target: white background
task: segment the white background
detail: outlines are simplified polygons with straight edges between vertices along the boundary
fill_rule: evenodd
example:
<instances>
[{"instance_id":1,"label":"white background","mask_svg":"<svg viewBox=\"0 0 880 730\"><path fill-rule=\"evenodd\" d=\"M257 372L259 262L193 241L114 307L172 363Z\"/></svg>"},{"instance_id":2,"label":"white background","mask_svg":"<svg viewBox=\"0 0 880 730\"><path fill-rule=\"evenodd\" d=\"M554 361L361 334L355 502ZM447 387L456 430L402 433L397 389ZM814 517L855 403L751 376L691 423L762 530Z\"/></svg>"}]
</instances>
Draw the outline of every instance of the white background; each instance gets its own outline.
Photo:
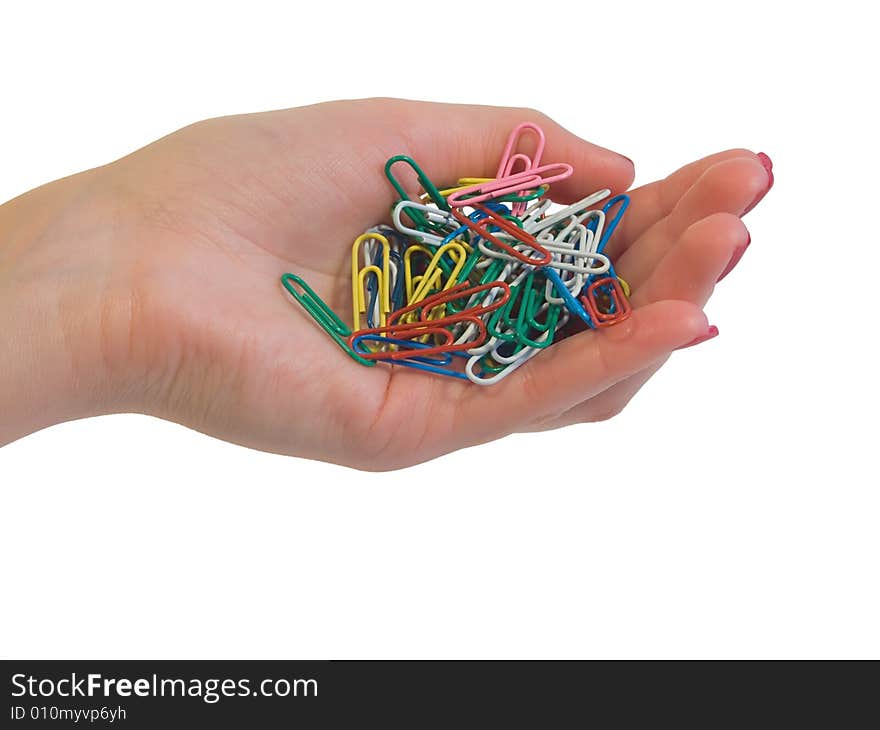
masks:
<instances>
[{"instance_id":1,"label":"white background","mask_svg":"<svg viewBox=\"0 0 880 730\"><path fill-rule=\"evenodd\" d=\"M126 415L71 422L0 449L0 655L9 658L675 657L880 657L876 313L877 46L866 3L391 3L155 3L21 2L3 10L0 200L52 179L111 160L198 118L372 95L538 107L589 140L623 152L636 161L639 185L712 151L742 146L771 155L776 186L747 221L754 243L706 309L722 334L711 342L677 354L622 415L610 422L511 438L396 473L372 474L245 450L148 417Z\"/></svg>"}]
</instances>

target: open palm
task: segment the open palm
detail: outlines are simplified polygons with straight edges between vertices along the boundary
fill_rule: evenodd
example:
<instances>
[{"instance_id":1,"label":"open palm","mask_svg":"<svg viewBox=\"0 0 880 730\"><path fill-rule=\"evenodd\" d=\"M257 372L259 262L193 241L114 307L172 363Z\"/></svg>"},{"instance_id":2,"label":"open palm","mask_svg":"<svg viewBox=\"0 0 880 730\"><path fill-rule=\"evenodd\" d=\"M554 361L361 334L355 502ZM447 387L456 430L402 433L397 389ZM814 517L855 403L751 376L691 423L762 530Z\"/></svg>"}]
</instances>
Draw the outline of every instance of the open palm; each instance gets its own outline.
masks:
<instances>
[{"instance_id":1,"label":"open palm","mask_svg":"<svg viewBox=\"0 0 880 730\"><path fill-rule=\"evenodd\" d=\"M551 190L554 201L571 202L603 186L622 193L632 183L633 167L626 158L581 140L534 111L374 99L211 120L185 128L105 168L122 192L130 241L113 252L120 276L131 293L130 356L143 373L139 408L228 440L262 449L372 469L397 468L517 431L543 429L606 418L618 412L673 350L710 332L702 309L717 280L748 244L748 234L739 217L766 193L773 179L768 160L745 150L730 150L688 165L666 179L632 191L632 205L607 248L618 271L632 286L633 317L609 329L579 333L554 345L497 386L484 388L399 367L364 367L350 360L283 292L278 279L286 271L301 275L344 319L350 308L350 253L352 240L368 226L385 219L395 196L380 172L388 156L409 154L440 184L464 176L492 176L508 132L520 121L537 121L547 133L546 162L571 162L576 174Z\"/></svg>"}]
</instances>

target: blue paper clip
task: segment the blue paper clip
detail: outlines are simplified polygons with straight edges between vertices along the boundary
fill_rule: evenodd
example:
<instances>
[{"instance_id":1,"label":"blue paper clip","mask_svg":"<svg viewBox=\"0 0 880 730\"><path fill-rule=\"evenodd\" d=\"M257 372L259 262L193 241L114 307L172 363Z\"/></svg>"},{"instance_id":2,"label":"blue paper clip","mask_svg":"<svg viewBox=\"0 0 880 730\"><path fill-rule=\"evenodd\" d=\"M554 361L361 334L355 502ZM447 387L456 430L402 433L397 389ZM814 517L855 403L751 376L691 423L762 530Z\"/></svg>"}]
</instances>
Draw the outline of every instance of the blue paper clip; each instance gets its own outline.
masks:
<instances>
[{"instance_id":1,"label":"blue paper clip","mask_svg":"<svg viewBox=\"0 0 880 730\"><path fill-rule=\"evenodd\" d=\"M601 238L596 252L602 253L608 241L620 222L630 203L630 197L625 194L620 194L609 200L603 208L603 212L606 216L606 224ZM612 207L619 203L620 205L612 220L608 222L607 216Z\"/></svg>"},{"instance_id":2,"label":"blue paper clip","mask_svg":"<svg viewBox=\"0 0 880 730\"><path fill-rule=\"evenodd\" d=\"M543 267L538 270L544 274L553 284L560 296L564 301L568 310L575 314L591 328L595 328L593 321L583 306L571 292L562 280L559 274L555 269L548 267Z\"/></svg>"},{"instance_id":3,"label":"blue paper clip","mask_svg":"<svg viewBox=\"0 0 880 730\"><path fill-rule=\"evenodd\" d=\"M451 365L453 356L467 359L469 356L464 352L453 351L432 356L414 356L407 358L381 360L376 361L408 367L449 377L468 380L465 374L449 369L445 366ZM388 338L375 334L366 334L353 338L352 343L352 349L358 354L366 354L370 352L362 347L361 343L365 341L372 341L399 345L415 349L429 349L430 344L409 340Z\"/></svg>"},{"instance_id":4,"label":"blue paper clip","mask_svg":"<svg viewBox=\"0 0 880 730\"><path fill-rule=\"evenodd\" d=\"M596 249L597 253L604 253L604 250L611 236L618 226L624 214L630 203L630 197L625 194L620 194L609 200L602 209L603 212L606 216L606 223L598 245ZM610 262L607 272L601 275L595 274L589 275L580 293L585 293L588 286L597 279L609 276L618 278L613 266ZM607 217L608 213L614 206L620 204L614 216L609 222ZM596 219L592 218L586 226L595 233Z\"/></svg>"}]
</instances>

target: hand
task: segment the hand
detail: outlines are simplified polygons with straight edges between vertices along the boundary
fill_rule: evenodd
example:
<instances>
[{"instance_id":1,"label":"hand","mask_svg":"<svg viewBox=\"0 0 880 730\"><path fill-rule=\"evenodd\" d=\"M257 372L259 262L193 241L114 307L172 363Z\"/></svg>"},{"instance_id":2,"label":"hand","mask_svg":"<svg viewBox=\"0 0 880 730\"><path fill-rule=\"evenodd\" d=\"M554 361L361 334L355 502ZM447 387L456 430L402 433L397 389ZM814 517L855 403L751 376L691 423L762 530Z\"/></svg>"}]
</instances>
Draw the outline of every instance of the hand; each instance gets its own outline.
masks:
<instances>
[{"instance_id":1,"label":"hand","mask_svg":"<svg viewBox=\"0 0 880 730\"><path fill-rule=\"evenodd\" d=\"M409 153L437 183L463 176L492 176L507 134L519 121L537 121L548 135L544 161L573 163L576 174L550 191L554 201L571 202L603 186L622 193L635 174L629 159L582 141L535 111L375 99L210 120L187 127L112 164L30 193L0 208L0 227L19 231L18 244L0 256L0 305L21 299L9 289L25 279L31 294L43 298L39 310L59 316L37 318L53 331L34 348L45 356L60 339L64 356L32 396L47 407L6 407L20 417L0 431L0 443L51 422L105 412L131 410L153 414L246 446L370 469L398 468L517 431L543 429L606 418L617 413L675 349L711 333L702 309L719 277L750 239L739 217L765 194L773 178L757 155L736 149L693 163L666 179L632 191L632 205L608 247L617 270L633 287L633 316L612 328L579 333L552 346L497 386L484 388L403 368L354 364L283 292L278 279L285 271L301 275L344 319L350 310L350 252L352 239L387 216L395 195L381 173L387 157ZM21 222L47 208L58 216L39 227ZM37 355L29 367L45 367Z\"/></svg>"}]
</instances>

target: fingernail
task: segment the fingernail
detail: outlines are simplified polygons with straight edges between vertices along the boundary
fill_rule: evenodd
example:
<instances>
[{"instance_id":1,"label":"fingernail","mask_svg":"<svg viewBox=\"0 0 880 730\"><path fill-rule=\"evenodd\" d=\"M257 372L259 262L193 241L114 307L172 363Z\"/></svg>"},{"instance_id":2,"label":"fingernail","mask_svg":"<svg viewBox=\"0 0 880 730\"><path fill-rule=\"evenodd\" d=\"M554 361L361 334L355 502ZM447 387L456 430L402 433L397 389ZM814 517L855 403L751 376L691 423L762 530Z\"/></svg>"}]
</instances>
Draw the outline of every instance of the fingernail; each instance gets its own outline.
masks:
<instances>
[{"instance_id":1,"label":"fingernail","mask_svg":"<svg viewBox=\"0 0 880 730\"><path fill-rule=\"evenodd\" d=\"M634 163L633 160L626 156L619 153L618 153L620 157L621 157L626 160L634 167Z\"/></svg>"},{"instance_id":2,"label":"fingernail","mask_svg":"<svg viewBox=\"0 0 880 730\"><path fill-rule=\"evenodd\" d=\"M708 340L712 339L718 335L719 331L717 327L713 325L710 325L706 333L683 345L675 349L678 350L685 349L699 344Z\"/></svg>"},{"instance_id":3,"label":"fingernail","mask_svg":"<svg viewBox=\"0 0 880 730\"><path fill-rule=\"evenodd\" d=\"M759 193L749 206L745 209L742 215L746 214L756 206L773 186L775 180L772 169L773 165L771 158L765 153L759 152L756 156L766 171L768 176L768 181L767 185L763 191Z\"/></svg>"},{"instance_id":4,"label":"fingernail","mask_svg":"<svg viewBox=\"0 0 880 730\"><path fill-rule=\"evenodd\" d=\"M727 276L735 267L739 262L751 242L750 233L747 242L743 245L737 247L734 251L726 267L719 276L715 283L719 282Z\"/></svg>"},{"instance_id":5,"label":"fingernail","mask_svg":"<svg viewBox=\"0 0 880 730\"><path fill-rule=\"evenodd\" d=\"M767 189L768 190L774 185L773 164L771 159L765 152L758 152L757 156L759 160L764 167L768 174L769 182Z\"/></svg>"}]
</instances>

